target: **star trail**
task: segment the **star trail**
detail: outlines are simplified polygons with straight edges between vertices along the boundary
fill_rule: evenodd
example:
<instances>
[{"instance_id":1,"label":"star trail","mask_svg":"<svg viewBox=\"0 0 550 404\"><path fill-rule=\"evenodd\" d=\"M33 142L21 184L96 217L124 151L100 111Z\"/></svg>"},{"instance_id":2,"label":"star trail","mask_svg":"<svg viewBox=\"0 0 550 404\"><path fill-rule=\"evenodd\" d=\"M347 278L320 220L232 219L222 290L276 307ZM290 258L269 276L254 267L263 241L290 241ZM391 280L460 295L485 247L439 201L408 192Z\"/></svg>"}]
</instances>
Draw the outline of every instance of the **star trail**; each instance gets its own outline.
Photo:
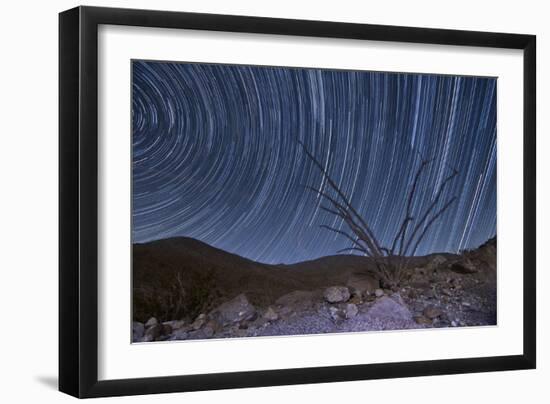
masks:
<instances>
[{"instance_id":1,"label":"star trail","mask_svg":"<svg viewBox=\"0 0 550 404\"><path fill-rule=\"evenodd\" d=\"M430 229L416 253L453 252L478 246L496 234L496 78L275 67L132 61L132 195L133 243L179 236L192 237L224 250L264 263L292 263L333 254L351 244L346 238L321 228L323 224L346 229L340 219L320 209L324 200L304 187L329 191L321 172L306 155L300 142L315 156L368 223L383 245L391 243L405 215L407 195L422 158L432 160L420 179L412 207L413 216L418 215L433 201L438 187L455 168L459 173L445 190L439 204L456 195L456 201Z\"/></svg>"}]
</instances>

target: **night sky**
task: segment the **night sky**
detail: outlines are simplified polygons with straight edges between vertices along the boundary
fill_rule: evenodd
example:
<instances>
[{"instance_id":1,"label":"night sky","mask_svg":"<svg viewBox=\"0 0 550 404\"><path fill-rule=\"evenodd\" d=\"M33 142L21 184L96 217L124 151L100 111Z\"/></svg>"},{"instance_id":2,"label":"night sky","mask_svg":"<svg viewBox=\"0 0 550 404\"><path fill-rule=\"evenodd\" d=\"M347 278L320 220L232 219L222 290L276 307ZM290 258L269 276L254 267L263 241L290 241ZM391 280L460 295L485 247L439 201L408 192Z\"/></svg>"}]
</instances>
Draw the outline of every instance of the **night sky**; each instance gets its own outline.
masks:
<instances>
[{"instance_id":1,"label":"night sky","mask_svg":"<svg viewBox=\"0 0 550 404\"><path fill-rule=\"evenodd\" d=\"M415 255L477 247L496 233L496 78L488 78L294 68L133 61L132 105L133 135L133 242L138 243L178 236L193 237L216 247L264 263L291 263L333 254L352 245L345 237L318 227L323 224L346 230L341 220L319 208L325 201L304 186L330 191L320 171L305 154L300 142L319 160L369 224L382 244L390 245L405 215L408 192L422 158L433 159L421 177L412 206L413 216L419 217L432 201L441 182L456 168L460 173L447 186L438 207L455 195L457 200L432 227Z\"/></svg>"}]
</instances>

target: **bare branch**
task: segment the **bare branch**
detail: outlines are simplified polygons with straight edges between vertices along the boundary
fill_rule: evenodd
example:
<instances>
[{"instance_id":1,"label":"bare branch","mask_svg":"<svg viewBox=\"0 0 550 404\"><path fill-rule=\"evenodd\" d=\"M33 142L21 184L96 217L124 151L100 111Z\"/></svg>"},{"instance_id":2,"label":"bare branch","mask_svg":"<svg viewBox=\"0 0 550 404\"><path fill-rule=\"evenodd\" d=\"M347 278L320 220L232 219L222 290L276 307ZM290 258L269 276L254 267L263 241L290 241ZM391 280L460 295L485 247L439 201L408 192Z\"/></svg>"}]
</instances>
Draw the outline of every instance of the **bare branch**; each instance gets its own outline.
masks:
<instances>
[{"instance_id":1,"label":"bare branch","mask_svg":"<svg viewBox=\"0 0 550 404\"><path fill-rule=\"evenodd\" d=\"M336 216L340 216L341 214L340 212L333 210L325 206L320 206L320 210L321 209Z\"/></svg>"},{"instance_id":2,"label":"bare branch","mask_svg":"<svg viewBox=\"0 0 550 404\"><path fill-rule=\"evenodd\" d=\"M361 216L357 212L335 182L330 176L319 161L309 152L304 143L300 141L299 142L303 149L306 154L318 168L322 173L328 184L335 190L338 195L343 201L347 208L359 221L372 242L374 247L374 253L382 256L380 249L380 245L370 228Z\"/></svg>"},{"instance_id":3,"label":"bare branch","mask_svg":"<svg viewBox=\"0 0 550 404\"><path fill-rule=\"evenodd\" d=\"M404 221L402 223L399 230L396 235L393 241L390 249L391 255L393 255L396 247L397 242L399 239L405 228L408 221L412 221L414 219L411 217L406 217Z\"/></svg>"},{"instance_id":4,"label":"bare branch","mask_svg":"<svg viewBox=\"0 0 550 404\"><path fill-rule=\"evenodd\" d=\"M388 256L392 255L392 254L388 248L382 247L381 246L381 251L387 254L385 255Z\"/></svg>"},{"instance_id":5,"label":"bare branch","mask_svg":"<svg viewBox=\"0 0 550 404\"><path fill-rule=\"evenodd\" d=\"M447 177L442 183L439 188L433 201L425 212L422 216L420 220L416 225L413 232L408 240L404 249L401 254L406 254L409 248L413 242L414 238L419 230L423 226L429 215L435 208L442 194L445 187L458 173L455 169L452 174Z\"/></svg>"},{"instance_id":6,"label":"bare branch","mask_svg":"<svg viewBox=\"0 0 550 404\"><path fill-rule=\"evenodd\" d=\"M327 225L320 225L320 227L339 234L342 235L350 240L354 244L363 251L364 251L366 255L373 255L368 250L352 237L344 231L331 227Z\"/></svg>"},{"instance_id":7,"label":"bare branch","mask_svg":"<svg viewBox=\"0 0 550 404\"><path fill-rule=\"evenodd\" d=\"M419 237L414 247L411 255L414 255L420 243L426 234L428 230L438 217L440 217L452 204L457 199L456 196L452 198L429 220L420 236Z\"/></svg>"},{"instance_id":8,"label":"bare branch","mask_svg":"<svg viewBox=\"0 0 550 404\"><path fill-rule=\"evenodd\" d=\"M306 189L310 190L322 196L328 200L334 205L338 212L331 210L321 206L321 209L326 210L342 218L351 229L355 233L358 235L361 240L365 242L371 252L371 255L383 255L379 252L376 252L377 248L375 243L361 226L355 222L354 218L353 218L345 207L325 192L321 191L309 186L306 186Z\"/></svg>"},{"instance_id":9,"label":"bare branch","mask_svg":"<svg viewBox=\"0 0 550 404\"><path fill-rule=\"evenodd\" d=\"M402 255L404 251L403 250L405 242L407 228L409 223L406 219L411 217L412 202L414 198L414 193L415 195L420 176L431 160L422 160L422 162L416 173L411 190L409 191L406 209L405 219L403 221L403 229L401 235L399 250L399 255Z\"/></svg>"}]
</instances>

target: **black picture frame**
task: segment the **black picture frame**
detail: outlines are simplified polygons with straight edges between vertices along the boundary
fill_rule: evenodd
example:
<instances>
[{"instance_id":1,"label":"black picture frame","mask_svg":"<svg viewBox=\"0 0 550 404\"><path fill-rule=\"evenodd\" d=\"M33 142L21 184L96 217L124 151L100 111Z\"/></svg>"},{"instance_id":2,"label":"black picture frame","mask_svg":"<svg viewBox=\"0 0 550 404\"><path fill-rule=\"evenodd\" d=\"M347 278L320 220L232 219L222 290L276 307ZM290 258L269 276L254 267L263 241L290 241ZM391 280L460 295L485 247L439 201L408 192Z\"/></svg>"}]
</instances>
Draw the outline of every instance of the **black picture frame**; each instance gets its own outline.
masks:
<instances>
[{"instance_id":1,"label":"black picture frame","mask_svg":"<svg viewBox=\"0 0 550 404\"><path fill-rule=\"evenodd\" d=\"M176 12L86 7L78 7L59 14L59 286L59 390L80 398L283 385L495 371L536 368L536 227L535 216L536 174L535 170L536 72L536 36L527 35L359 24ZM212 374L204 374L98 381L98 164L98 28L101 24L285 35L466 46L519 49L524 51L523 102L523 135L524 147L523 164L524 194L523 275L523 351L521 355L307 368Z\"/></svg>"}]
</instances>

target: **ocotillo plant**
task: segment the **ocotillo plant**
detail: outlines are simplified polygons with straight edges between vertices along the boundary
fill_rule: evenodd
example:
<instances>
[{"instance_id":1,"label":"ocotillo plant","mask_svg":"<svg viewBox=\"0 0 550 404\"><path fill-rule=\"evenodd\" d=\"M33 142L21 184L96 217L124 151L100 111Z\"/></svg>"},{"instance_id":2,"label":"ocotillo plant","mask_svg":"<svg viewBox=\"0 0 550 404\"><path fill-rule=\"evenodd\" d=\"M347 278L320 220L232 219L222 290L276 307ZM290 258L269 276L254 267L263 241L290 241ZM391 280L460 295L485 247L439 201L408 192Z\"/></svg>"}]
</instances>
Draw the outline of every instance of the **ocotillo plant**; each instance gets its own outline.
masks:
<instances>
[{"instance_id":1,"label":"ocotillo plant","mask_svg":"<svg viewBox=\"0 0 550 404\"><path fill-rule=\"evenodd\" d=\"M320 171L329 187L335 194L334 198L325 189L320 190L306 185L307 189L321 196L328 203L320 206L322 210L340 218L347 225L348 231L342 230L323 224L322 228L337 233L351 241L352 246L338 251L338 253L349 251L358 252L373 258L376 265L376 270L369 269L381 282L389 287L398 286L402 281L411 256L415 255L418 248L432 226L456 200L455 195L444 202L443 206L437 209L445 188L458 174L457 170L451 168L451 173L440 184L431 202L425 210L417 217L412 217L412 208L421 175L432 161L422 158L421 163L416 172L411 186L406 196L407 200L406 207L401 223L390 246L383 246L365 219L353 206L349 196L345 195L323 166L307 148L303 143L299 142L307 156Z\"/></svg>"}]
</instances>

